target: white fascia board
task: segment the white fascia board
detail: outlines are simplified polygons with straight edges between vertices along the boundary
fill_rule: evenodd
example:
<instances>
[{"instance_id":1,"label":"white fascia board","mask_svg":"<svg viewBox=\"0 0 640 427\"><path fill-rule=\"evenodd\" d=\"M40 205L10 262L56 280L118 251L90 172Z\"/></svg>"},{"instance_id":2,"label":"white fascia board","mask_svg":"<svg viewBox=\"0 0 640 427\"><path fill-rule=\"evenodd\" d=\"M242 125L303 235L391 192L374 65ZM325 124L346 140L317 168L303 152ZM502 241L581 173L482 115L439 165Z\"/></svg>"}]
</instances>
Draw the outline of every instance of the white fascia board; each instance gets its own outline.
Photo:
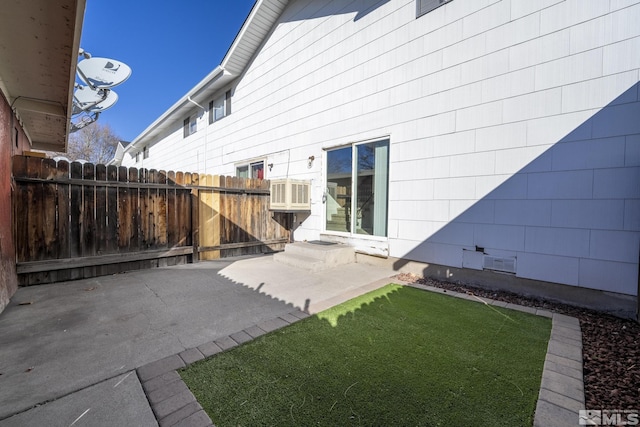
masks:
<instances>
[{"instance_id":1,"label":"white fascia board","mask_svg":"<svg viewBox=\"0 0 640 427\"><path fill-rule=\"evenodd\" d=\"M209 96L222 87L235 77L227 72L220 66L218 66L166 111L140 134L125 148L124 152L128 153L142 143L148 138L156 133L155 131L162 129L163 125L178 118L176 115L185 105L193 105L189 99L198 100L203 96Z\"/></svg>"}]
</instances>

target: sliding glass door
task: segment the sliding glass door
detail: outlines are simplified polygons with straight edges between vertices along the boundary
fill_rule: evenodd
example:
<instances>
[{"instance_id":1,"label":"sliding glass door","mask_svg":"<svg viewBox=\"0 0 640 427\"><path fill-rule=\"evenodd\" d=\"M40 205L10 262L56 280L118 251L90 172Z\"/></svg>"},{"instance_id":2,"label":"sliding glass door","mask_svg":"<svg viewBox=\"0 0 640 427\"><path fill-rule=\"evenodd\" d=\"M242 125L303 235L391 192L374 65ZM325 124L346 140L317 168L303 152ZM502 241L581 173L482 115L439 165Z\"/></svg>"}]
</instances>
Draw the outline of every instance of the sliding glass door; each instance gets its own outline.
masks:
<instances>
[{"instance_id":1,"label":"sliding glass door","mask_svg":"<svg viewBox=\"0 0 640 427\"><path fill-rule=\"evenodd\" d=\"M387 237L387 218L388 196L389 140L383 140L372 142L356 144L346 147L327 151L326 230L354 234Z\"/></svg>"}]
</instances>

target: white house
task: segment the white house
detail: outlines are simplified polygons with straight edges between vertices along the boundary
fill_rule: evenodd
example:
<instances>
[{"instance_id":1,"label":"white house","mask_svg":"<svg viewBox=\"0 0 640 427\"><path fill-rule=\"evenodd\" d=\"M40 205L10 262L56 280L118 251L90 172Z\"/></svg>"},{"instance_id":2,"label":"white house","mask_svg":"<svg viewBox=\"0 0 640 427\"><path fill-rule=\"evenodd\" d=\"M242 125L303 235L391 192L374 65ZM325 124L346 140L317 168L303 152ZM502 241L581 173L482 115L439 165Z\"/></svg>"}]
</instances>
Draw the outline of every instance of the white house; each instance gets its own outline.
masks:
<instances>
[{"instance_id":1,"label":"white house","mask_svg":"<svg viewBox=\"0 0 640 427\"><path fill-rule=\"evenodd\" d=\"M411 260L451 273L487 270L506 273L498 276L525 283L555 283L582 292L591 289L628 297L637 296L640 245L640 0L258 0L221 64L126 147L121 162L127 166L245 176L312 180L312 209L295 233L296 240L324 239L347 242L362 252L391 257L398 267Z\"/></svg>"}]
</instances>

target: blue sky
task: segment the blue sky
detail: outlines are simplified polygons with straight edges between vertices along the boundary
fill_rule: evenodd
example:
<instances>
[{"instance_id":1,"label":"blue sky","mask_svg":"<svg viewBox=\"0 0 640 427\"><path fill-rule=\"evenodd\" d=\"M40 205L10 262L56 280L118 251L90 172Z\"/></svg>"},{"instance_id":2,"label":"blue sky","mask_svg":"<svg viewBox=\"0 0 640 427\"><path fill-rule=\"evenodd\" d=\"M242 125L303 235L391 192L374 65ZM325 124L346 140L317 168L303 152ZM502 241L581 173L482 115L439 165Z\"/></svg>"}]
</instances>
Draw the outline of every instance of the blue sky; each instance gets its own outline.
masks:
<instances>
[{"instance_id":1,"label":"blue sky","mask_svg":"<svg viewBox=\"0 0 640 427\"><path fill-rule=\"evenodd\" d=\"M219 65L254 4L255 0L184 0L172 2L141 0L87 0L81 42L81 47L95 57L106 57L121 61L132 67L132 75L127 81L113 89L119 96L118 102L110 109L101 113L99 123L109 123L115 133L125 140L131 141L218 65Z\"/></svg>"}]
</instances>

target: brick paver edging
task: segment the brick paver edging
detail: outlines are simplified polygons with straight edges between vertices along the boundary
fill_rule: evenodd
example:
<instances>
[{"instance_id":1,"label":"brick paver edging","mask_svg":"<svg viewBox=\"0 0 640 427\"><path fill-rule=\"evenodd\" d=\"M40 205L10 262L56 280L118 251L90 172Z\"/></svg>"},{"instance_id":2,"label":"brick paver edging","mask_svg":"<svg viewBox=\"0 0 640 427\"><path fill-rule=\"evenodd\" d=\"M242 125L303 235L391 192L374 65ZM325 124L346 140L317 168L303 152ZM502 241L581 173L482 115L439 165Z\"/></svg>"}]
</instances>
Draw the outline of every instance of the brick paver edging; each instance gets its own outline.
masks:
<instances>
[{"instance_id":1,"label":"brick paver edging","mask_svg":"<svg viewBox=\"0 0 640 427\"><path fill-rule=\"evenodd\" d=\"M194 348L188 349L178 354L161 359L138 368L137 373L157 421L160 427L211 427L213 423L181 378L177 370L195 362L232 348L272 331L282 328L302 319L309 317L308 313L297 310L276 318L268 320L243 330L214 340Z\"/></svg>"},{"instance_id":2,"label":"brick paver edging","mask_svg":"<svg viewBox=\"0 0 640 427\"><path fill-rule=\"evenodd\" d=\"M545 361L534 421L534 427L552 426L561 427L578 425L578 411L585 408L583 377L582 338L579 319L548 311L480 297L469 294L450 291L425 285L415 284L394 280L386 279L379 281L381 287L390 282L399 283L416 288L482 303L506 308L546 317L552 319L552 328ZM160 427L211 427L213 423L185 384L176 370L195 362L232 348L272 331L282 328L310 316L310 314L297 310L285 315L266 321L243 330L143 366L137 369L138 376Z\"/></svg>"}]
</instances>

